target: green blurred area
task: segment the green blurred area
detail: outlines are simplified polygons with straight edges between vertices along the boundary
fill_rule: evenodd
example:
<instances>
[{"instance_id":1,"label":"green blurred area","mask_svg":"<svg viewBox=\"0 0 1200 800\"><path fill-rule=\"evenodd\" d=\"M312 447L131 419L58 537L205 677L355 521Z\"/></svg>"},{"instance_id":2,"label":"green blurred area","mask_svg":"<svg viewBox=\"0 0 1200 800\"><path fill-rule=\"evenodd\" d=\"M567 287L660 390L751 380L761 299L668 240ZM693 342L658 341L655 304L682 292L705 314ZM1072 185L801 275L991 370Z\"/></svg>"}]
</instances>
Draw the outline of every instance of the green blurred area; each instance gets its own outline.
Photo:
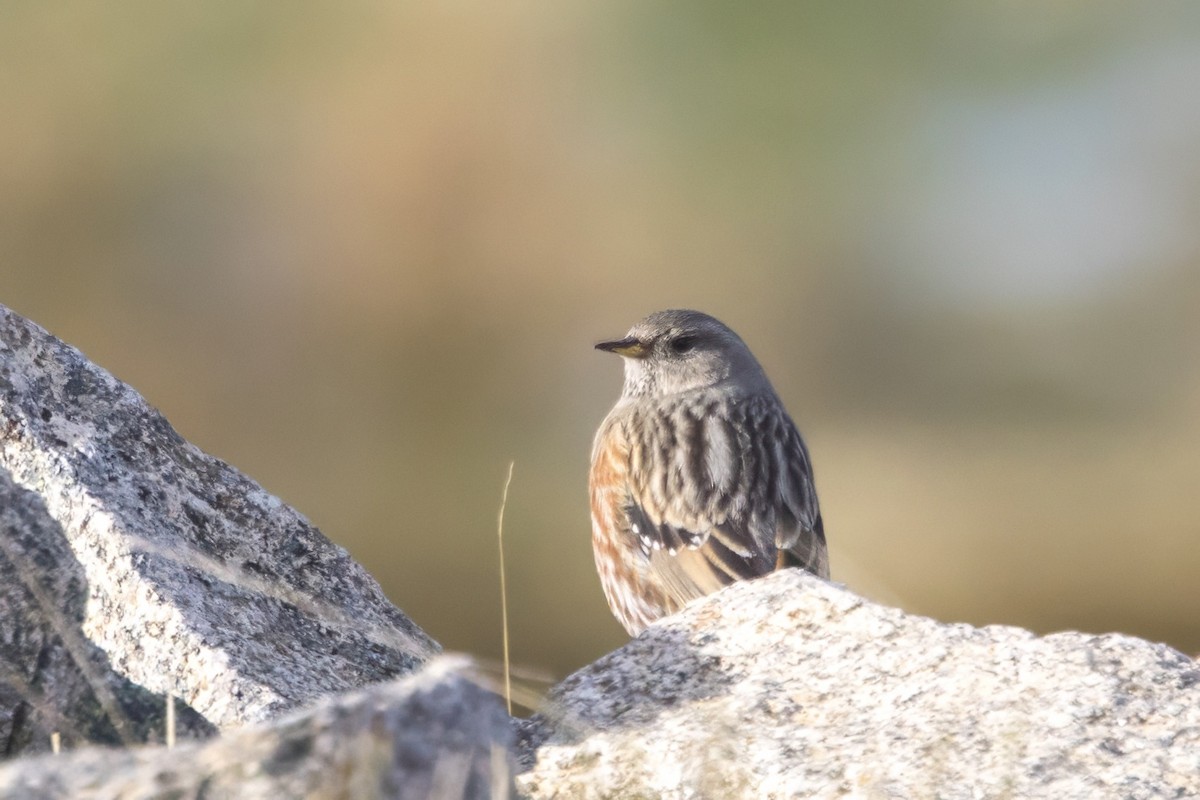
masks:
<instances>
[{"instance_id":1,"label":"green blurred area","mask_svg":"<svg viewBox=\"0 0 1200 800\"><path fill-rule=\"evenodd\" d=\"M815 461L836 578L864 594L947 620L1132 633L1200 652L1200 93L1200 7L1193 4L1036 3L494 4L258 3L71 5L7 2L0 15L0 301L40 323L143 392L192 442L238 466L302 511L368 566L394 601L445 646L491 657L501 652L495 519L507 462L516 461L505 526L514 660L566 673L622 643L592 569L585 477L592 433L620 390L619 364L590 347L659 307L697 307L724 319L753 346L807 437Z\"/></svg>"}]
</instances>

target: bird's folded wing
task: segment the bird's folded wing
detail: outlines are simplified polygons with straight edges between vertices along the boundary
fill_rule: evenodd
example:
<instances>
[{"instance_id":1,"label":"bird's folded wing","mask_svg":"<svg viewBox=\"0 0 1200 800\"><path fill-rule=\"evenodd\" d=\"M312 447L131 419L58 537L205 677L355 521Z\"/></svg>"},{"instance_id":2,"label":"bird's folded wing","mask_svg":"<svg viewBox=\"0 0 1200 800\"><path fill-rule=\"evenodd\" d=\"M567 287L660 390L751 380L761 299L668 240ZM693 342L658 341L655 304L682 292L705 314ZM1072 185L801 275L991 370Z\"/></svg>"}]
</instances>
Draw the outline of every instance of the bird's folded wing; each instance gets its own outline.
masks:
<instances>
[{"instance_id":1,"label":"bird's folded wing","mask_svg":"<svg viewBox=\"0 0 1200 800\"><path fill-rule=\"evenodd\" d=\"M669 448L650 440L641 449L645 463L635 464L629 474L629 491L623 511L631 534L679 605L738 580L753 578L785 566L799 566L828 578L826 549L807 452L790 419L764 397L732 407L710 407L695 415L677 415L660 421L660 429L669 429L674 439Z\"/></svg>"}]
</instances>

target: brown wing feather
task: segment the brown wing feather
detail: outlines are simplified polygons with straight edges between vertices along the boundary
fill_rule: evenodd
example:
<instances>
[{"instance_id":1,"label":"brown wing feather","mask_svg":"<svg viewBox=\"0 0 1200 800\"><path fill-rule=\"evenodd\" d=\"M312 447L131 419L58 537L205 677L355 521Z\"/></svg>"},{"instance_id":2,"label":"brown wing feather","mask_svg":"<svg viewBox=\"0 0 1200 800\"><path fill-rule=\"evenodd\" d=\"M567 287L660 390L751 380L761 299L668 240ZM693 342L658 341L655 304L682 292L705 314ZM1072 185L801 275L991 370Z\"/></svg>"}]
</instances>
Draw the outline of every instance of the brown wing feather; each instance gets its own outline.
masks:
<instances>
[{"instance_id":1,"label":"brown wing feather","mask_svg":"<svg viewBox=\"0 0 1200 800\"><path fill-rule=\"evenodd\" d=\"M620 419L611 417L602 424L595 440L589 477L589 488L595 562L606 599L613 613L631 635L635 635L664 613L663 609L675 610L671 596L656 577L648 556L640 550L638 537L632 533L628 514L629 476L631 465L631 445Z\"/></svg>"}]
</instances>

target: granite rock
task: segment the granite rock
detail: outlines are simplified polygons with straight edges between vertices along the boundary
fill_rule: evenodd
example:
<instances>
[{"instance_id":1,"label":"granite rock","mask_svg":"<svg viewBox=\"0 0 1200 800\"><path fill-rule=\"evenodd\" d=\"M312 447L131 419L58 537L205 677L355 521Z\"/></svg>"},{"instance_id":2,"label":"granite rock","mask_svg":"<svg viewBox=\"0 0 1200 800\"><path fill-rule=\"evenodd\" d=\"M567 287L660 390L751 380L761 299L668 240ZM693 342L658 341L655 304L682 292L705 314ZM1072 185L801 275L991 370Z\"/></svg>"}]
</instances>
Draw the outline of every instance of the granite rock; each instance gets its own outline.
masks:
<instances>
[{"instance_id":1,"label":"granite rock","mask_svg":"<svg viewBox=\"0 0 1200 800\"><path fill-rule=\"evenodd\" d=\"M512 796L511 724L499 698L477 682L470 664L460 657L441 656L415 675L324 700L271 721L226 732L212 741L190 743L174 748L147 746L114 750L91 747L57 756L47 755L20 759L0 767L0 797L27 800L104 800L111 798L237 798L245 800L305 797L416 800L438 799L499 800Z\"/></svg>"},{"instance_id":2,"label":"granite rock","mask_svg":"<svg viewBox=\"0 0 1200 800\"><path fill-rule=\"evenodd\" d=\"M197 734L264 719L319 698L412 672L440 647L388 601L372 577L296 512L237 470L189 444L133 390L36 325L0 305L0 603L0 755L49 748L48 731L60 731L72 746L86 741L131 744L154 738L168 692L183 701L183 731Z\"/></svg>"},{"instance_id":3,"label":"granite rock","mask_svg":"<svg viewBox=\"0 0 1200 800\"><path fill-rule=\"evenodd\" d=\"M571 676L555 689L545 711L526 724L522 733L524 769L517 787L532 798L570 797L755 798L817 797L908 798L1154 798L1200 796L1200 670L1190 658L1168 647L1121 635L1063 633L1040 637L1021 629L945 624L872 603L805 573L790 570L729 587L652 626L631 643Z\"/></svg>"}]
</instances>

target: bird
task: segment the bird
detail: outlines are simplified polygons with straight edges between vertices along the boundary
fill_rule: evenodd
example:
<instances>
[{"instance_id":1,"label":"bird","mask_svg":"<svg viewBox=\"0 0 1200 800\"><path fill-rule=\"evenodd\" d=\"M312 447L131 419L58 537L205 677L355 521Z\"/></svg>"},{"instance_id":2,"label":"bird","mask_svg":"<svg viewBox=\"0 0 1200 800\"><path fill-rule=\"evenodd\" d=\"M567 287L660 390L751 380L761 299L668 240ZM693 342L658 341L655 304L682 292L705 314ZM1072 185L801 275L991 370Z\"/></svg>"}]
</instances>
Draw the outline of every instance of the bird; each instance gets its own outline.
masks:
<instances>
[{"instance_id":1,"label":"bird","mask_svg":"<svg viewBox=\"0 0 1200 800\"><path fill-rule=\"evenodd\" d=\"M829 558L808 449L757 359L737 334L712 316L695 310L675 309L652 313L634 325L624 338L597 343L594 348L619 355L625 364L622 394L597 429L592 449L589 478L593 552L602 587L612 613L632 637L651 623L726 585L794 566L829 580Z\"/></svg>"}]
</instances>

